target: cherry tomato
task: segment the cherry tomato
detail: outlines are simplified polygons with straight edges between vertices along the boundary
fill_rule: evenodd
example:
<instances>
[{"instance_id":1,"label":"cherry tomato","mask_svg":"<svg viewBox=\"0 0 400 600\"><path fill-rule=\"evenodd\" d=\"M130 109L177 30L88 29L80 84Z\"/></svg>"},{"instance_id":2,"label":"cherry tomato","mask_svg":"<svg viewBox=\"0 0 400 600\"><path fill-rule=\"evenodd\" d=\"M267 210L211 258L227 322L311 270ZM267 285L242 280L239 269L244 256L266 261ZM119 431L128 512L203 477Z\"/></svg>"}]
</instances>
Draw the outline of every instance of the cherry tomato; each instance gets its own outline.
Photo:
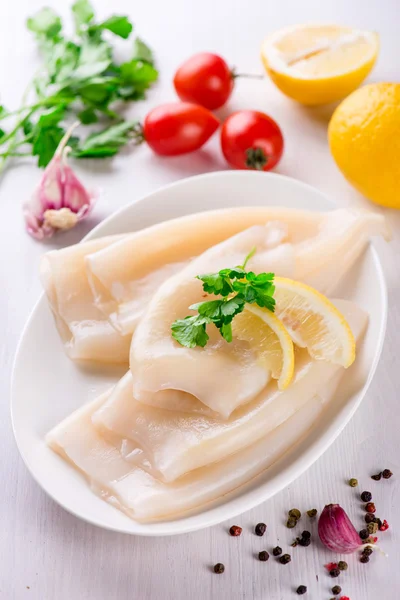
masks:
<instances>
[{"instance_id":1,"label":"cherry tomato","mask_svg":"<svg viewBox=\"0 0 400 600\"><path fill-rule=\"evenodd\" d=\"M253 169L267 171L273 168L279 161L283 153L284 143L282 132L276 122L266 114L257 111L243 110L232 114L223 124L221 132L221 143L222 151L228 163L233 167L239 169Z\"/></svg>"},{"instance_id":2,"label":"cherry tomato","mask_svg":"<svg viewBox=\"0 0 400 600\"><path fill-rule=\"evenodd\" d=\"M209 111L203 107L194 104L177 102L162 105L150 111L144 120L143 129L144 138L153 151L161 155L179 155L197 150L210 138L220 125L220 121Z\"/></svg>"},{"instance_id":3,"label":"cherry tomato","mask_svg":"<svg viewBox=\"0 0 400 600\"><path fill-rule=\"evenodd\" d=\"M228 99L232 92L234 85L234 76L226 62L220 56L210 53L203 52L196 54L183 63L179 68L174 77L174 85L179 98L184 101L193 102L201 105L211 110L217 109L223 105Z\"/></svg>"}]
</instances>

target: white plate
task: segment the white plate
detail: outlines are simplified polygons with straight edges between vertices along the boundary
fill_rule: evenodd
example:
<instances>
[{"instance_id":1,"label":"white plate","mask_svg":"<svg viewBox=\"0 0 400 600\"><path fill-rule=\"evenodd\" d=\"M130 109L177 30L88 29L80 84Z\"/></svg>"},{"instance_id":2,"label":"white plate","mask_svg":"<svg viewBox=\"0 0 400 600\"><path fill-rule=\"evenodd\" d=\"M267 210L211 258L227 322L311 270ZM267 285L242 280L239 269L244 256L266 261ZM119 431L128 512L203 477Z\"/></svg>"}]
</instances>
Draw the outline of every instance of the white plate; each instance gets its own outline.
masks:
<instances>
[{"instance_id":1,"label":"white plate","mask_svg":"<svg viewBox=\"0 0 400 600\"><path fill-rule=\"evenodd\" d=\"M335 402L330 404L304 440L266 471L247 485L204 510L180 519L151 524L138 524L94 495L82 476L44 445L43 439L47 431L78 407L114 383L123 372L118 368L96 370L74 364L65 355L45 298L41 298L34 309L24 330L15 359L11 403L14 432L19 450L30 472L42 488L65 509L88 522L113 530L140 535L163 535L187 532L215 524L241 513L261 503L289 484L313 463L330 445L349 421L365 395L377 366L385 334L387 307L386 287L380 261L372 245L342 284L341 297L352 299L367 310L370 316L369 328L356 362L344 378ZM189 178L162 189L122 209L95 228L86 239L135 230L178 216L212 209L248 205L278 205L320 211L333 210L334 204L317 190L295 180L274 174L229 171Z\"/></svg>"}]
</instances>

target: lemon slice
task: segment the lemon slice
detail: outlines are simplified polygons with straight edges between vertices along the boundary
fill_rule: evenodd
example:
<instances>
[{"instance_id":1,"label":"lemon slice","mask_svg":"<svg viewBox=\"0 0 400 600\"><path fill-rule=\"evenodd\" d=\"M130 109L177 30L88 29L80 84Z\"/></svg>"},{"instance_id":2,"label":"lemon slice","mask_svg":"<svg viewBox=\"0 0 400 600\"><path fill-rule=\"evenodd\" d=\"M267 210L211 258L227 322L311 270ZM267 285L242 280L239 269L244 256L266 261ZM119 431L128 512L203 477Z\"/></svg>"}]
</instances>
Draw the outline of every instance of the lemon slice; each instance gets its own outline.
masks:
<instances>
[{"instance_id":1,"label":"lemon slice","mask_svg":"<svg viewBox=\"0 0 400 600\"><path fill-rule=\"evenodd\" d=\"M355 339L347 322L343 316L330 300L316 290L300 282L276 276L274 280L275 288L274 296L276 303L275 314L282 322L292 337L293 341L300 347L306 347L313 358L326 360L347 368L355 361Z\"/></svg>"},{"instance_id":2,"label":"lemon slice","mask_svg":"<svg viewBox=\"0 0 400 600\"><path fill-rule=\"evenodd\" d=\"M278 31L264 41L261 51L261 57L268 74L280 90L288 96L304 104L311 105L324 104L338 100L346 96L359 86L372 69L376 60L379 48L379 39L376 33L334 25L299 25Z\"/></svg>"},{"instance_id":3,"label":"lemon slice","mask_svg":"<svg viewBox=\"0 0 400 600\"><path fill-rule=\"evenodd\" d=\"M265 369L271 372L272 378L277 380L279 389L283 390L289 385L292 379L294 370L294 349L292 340L288 332L285 327L275 314L266 309L262 309L253 305L246 305L245 310L235 317L232 323L232 330L233 336L240 340L246 341L257 355L258 361Z\"/></svg>"}]
</instances>

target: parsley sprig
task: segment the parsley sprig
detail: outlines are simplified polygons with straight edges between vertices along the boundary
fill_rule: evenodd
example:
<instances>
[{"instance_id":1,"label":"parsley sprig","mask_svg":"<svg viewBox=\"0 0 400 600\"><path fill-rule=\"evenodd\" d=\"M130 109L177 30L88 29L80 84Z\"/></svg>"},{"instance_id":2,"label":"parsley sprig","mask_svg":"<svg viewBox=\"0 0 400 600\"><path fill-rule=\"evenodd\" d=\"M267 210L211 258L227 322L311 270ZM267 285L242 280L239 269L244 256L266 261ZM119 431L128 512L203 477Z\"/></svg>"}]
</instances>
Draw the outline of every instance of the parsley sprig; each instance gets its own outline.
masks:
<instances>
[{"instance_id":1,"label":"parsley sprig","mask_svg":"<svg viewBox=\"0 0 400 600\"><path fill-rule=\"evenodd\" d=\"M182 345L191 348L198 346L205 347L209 339L206 329L207 325L212 324L218 329L222 337L228 342L232 342L232 322L235 316L243 311L246 303L253 303L274 312L275 308L275 302L273 295L275 290L273 273L263 273L256 275L253 271L246 272L247 263L257 250L253 248L246 258L243 264L232 269L223 269L216 273L210 273L196 276L203 282L203 290L207 293L223 297L191 305L189 309L198 313L175 321L171 325L172 337Z\"/></svg>"},{"instance_id":2,"label":"parsley sprig","mask_svg":"<svg viewBox=\"0 0 400 600\"><path fill-rule=\"evenodd\" d=\"M38 166L43 167L49 163L69 124L77 119L84 125L100 124L99 130L82 139L75 136L69 140L73 155L77 157L103 158L113 156L131 140L141 136L137 121L124 120L118 104L144 99L146 91L158 77L151 50L141 39L136 38L130 48L130 58L125 62L117 63L113 55L113 47L110 41L110 34L126 40L131 36L133 26L127 16L113 15L100 22L96 22L93 8L88 0L76 0L71 9L76 31L70 38L65 35L61 19L57 13L50 8L43 8L27 20L27 27L35 36L43 62L26 91L21 108L11 112L0 106L0 121L10 119L11 125L7 131L0 127L0 171L9 157L37 155Z\"/></svg>"}]
</instances>

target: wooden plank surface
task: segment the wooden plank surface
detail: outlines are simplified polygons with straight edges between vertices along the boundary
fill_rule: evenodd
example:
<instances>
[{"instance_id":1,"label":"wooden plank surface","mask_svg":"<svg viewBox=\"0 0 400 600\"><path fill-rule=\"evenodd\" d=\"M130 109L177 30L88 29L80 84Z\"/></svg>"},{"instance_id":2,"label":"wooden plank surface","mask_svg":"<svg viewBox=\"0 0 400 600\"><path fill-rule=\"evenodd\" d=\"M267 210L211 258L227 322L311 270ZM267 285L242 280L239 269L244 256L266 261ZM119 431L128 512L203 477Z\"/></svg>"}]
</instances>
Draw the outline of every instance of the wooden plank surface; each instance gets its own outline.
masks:
<instances>
[{"instance_id":1,"label":"wooden plank surface","mask_svg":"<svg viewBox=\"0 0 400 600\"><path fill-rule=\"evenodd\" d=\"M30 476L20 458L13 439L9 415L10 374L17 342L27 317L40 292L37 270L39 258L45 250L78 241L95 223L122 205L176 179L225 167L216 138L196 155L167 160L154 157L147 148L141 148L107 166L97 162L77 166L85 180L104 190L93 217L80 228L45 245L34 242L23 231L21 207L40 175L29 162L9 170L0 185L1 219L0 313L1 375L0 436L2 452L0 464L0 598L7 600L204 600L290 600L299 584L308 585L307 600L331 599L331 586L338 582L351 600L397 600L400 596L399 542L400 512L397 507L399 495L400 410L399 405L400 371L398 358L400 319L399 257L400 221L398 213L386 212L394 232L394 242L380 248L389 285L390 302L388 331L382 358L370 391L350 424L321 459L300 478L269 501L235 520L243 527L242 537L233 539L226 532L232 522L184 536L156 539L131 537L108 532L76 520L48 498ZM259 45L266 33L295 22L332 21L380 31L382 48L380 58L371 80L398 80L399 35L396 0L318 2L314 0L269 2L262 0L245 3L241 0L142 2L96 0L99 15L129 13L136 25L136 31L154 47L162 79L147 101L132 108L132 115L144 116L150 107L174 98L171 80L176 64L196 50L216 50L241 71L260 72ZM296 506L302 511L336 501L348 507L355 523L362 525L361 505L355 491L344 484L347 477L357 477L364 488L373 491L380 515L388 520L392 528L380 537L388 558L374 554L368 566L359 563L355 555L349 558L349 570L337 580L331 580L322 566L332 558L317 544L292 550L293 561L284 567L272 559L263 564L255 558L259 550L290 543L293 533L284 527L286 509ZM268 111L282 126L286 140L286 153L277 171L310 183L334 198L341 205L362 205L365 201L345 182L331 159L326 141L326 127L332 110L300 108L282 96L268 81L239 80L231 103L220 115L245 107ZM0 12L0 78L1 102L15 108L38 63L34 46L23 25L27 16L43 5L43 0L15 0L5 3ZM374 482L369 479L370 473L389 466L396 474L390 482ZM269 524L265 538L257 538L252 531L258 520ZM227 565L224 576L213 575L209 567L219 560ZM48 2L66 15L69 1Z\"/></svg>"}]
</instances>

